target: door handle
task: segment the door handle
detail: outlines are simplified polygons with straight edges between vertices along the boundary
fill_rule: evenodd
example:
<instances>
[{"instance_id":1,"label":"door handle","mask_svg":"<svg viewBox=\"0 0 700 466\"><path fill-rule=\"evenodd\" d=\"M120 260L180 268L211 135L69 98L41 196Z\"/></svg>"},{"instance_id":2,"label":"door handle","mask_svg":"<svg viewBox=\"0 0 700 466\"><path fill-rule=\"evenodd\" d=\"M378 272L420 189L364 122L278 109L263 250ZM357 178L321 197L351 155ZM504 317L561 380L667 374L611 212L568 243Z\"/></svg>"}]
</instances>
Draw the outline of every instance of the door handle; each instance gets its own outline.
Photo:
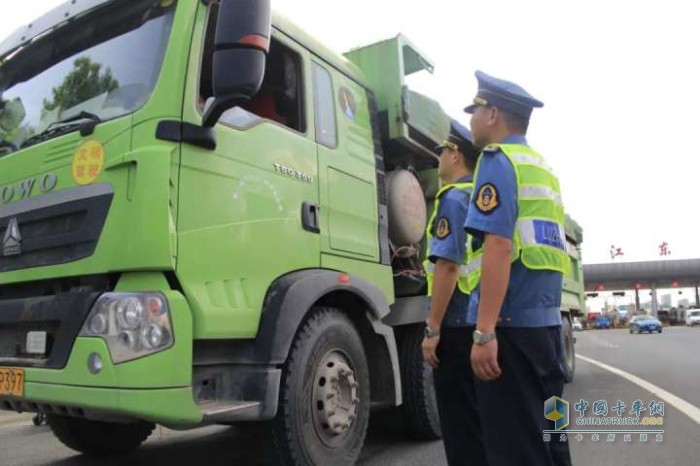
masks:
<instances>
[{"instance_id":1,"label":"door handle","mask_svg":"<svg viewBox=\"0 0 700 466\"><path fill-rule=\"evenodd\" d=\"M302 203L301 215L302 225L305 230L314 233L320 233L318 213L320 205L307 202Z\"/></svg>"}]
</instances>

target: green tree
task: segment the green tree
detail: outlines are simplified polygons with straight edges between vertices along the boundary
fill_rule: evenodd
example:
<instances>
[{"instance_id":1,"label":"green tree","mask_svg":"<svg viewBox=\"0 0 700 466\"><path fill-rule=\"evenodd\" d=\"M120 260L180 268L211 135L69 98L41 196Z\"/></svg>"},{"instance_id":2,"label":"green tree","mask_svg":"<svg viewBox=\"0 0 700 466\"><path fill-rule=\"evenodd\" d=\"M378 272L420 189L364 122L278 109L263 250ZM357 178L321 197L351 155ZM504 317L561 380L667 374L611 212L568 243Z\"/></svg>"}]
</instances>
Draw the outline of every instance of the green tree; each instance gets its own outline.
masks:
<instances>
[{"instance_id":1,"label":"green tree","mask_svg":"<svg viewBox=\"0 0 700 466\"><path fill-rule=\"evenodd\" d=\"M64 79L61 85L52 89L53 97L52 101L43 100L43 111L52 111L58 108L59 110L70 108L80 103L95 97L105 92L109 92L118 88L119 84L117 80L113 78L111 71L108 67L101 75L102 64L91 62L89 57L81 57L74 60L73 69Z\"/></svg>"}]
</instances>

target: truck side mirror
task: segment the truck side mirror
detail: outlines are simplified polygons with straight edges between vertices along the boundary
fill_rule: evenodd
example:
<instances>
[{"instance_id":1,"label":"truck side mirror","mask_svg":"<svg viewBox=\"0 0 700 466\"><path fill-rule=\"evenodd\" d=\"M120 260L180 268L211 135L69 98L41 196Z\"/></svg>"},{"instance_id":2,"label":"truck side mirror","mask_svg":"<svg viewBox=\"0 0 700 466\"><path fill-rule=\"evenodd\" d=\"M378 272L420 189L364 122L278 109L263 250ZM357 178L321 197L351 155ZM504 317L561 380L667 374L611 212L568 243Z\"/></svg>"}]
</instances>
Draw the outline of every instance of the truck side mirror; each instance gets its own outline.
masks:
<instances>
[{"instance_id":1,"label":"truck side mirror","mask_svg":"<svg viewBox=\"0 0 700 466\"><path fill-rule=\"evenodd\" d=\"M215 34L212 61L212 86L213 96L204 111L203 127L213 127L225 111L254 97L260 89L265 72L266 57L269 50L271 31L271 15L270 0L220 0L219 10Z\"/></svg>"}]
</instances>

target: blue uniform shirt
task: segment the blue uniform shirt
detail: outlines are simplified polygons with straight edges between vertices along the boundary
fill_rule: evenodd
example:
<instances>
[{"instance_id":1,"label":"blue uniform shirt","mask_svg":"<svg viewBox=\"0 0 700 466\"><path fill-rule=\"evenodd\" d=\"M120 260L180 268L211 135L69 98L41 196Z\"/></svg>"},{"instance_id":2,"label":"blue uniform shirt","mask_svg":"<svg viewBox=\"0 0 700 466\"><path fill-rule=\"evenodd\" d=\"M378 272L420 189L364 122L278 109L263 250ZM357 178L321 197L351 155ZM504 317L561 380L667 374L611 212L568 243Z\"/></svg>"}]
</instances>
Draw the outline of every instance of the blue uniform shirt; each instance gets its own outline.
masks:
<instances>
[{"instance_id":1,"label":"blue uniform shirt","mask_svg":"<svg viewBox=\"0 0 700 466\"><path fill-rule=\"evenodd\" d=\"M498 323L501 327L540 327L561 325L560 307L563 276L557 272L550 271L530 270L518 259L511 266L510 279ZM485 185L495 191L496 207L490 206L491 210L483 213L474 203L470 206L464 227L475 237L476 246L480 247L486 232L513 240L518 214L518 198L515 171L508 158L500 151L482 153L472 199L477 200L477 195ZM480 285L471 295L468 317L468 324L477 324ZM511 136L500 142L504 144L520 144L527 145L526 139L521 136Z\"/></svg>"},{"instance_id":2,"label":"blue uniform shirt","mask_svg":"<svg viewBox=\"0 0 700 466\"><path fill-rule=\"evenodd\" d=\"M453 188L442 194L440 198L439 208L433 221L432 230L433 237L430 244L428 260L434 263L440 258L461 265L466 251L466 233L463 228L470 202L470 196L463 191ZM467 325L467 316L469 305L469 295L463 294L456 285L442 323L442 327L458 327ZM472 182L472 176L459 178L456 183ZM438 225L442 225L438 231Z\"/></svg>"}]
</instances>

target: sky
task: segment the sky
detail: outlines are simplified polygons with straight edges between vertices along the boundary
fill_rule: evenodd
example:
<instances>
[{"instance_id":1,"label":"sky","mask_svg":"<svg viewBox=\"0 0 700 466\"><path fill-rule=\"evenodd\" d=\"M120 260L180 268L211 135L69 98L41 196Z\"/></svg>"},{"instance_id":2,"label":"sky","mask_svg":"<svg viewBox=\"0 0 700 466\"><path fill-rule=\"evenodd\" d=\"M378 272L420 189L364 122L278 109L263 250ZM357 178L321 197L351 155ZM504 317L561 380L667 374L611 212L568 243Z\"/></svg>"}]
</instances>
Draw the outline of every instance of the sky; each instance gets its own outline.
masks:
<instances>
[{"instance_id":1,"label":"sky","mask_svg":"<svg viewBox=\"0 0 700 466\"><path fill-rule=\"evenodd\" d=\"M700 166L691 136L696 135L700 105L700 68L696 59L700 35L693 3L679 0L651 1L629 1L591 0L575 2L544 0L434 0L430 3L387 0L320 1L316 0L271 0L274 7L338 53L403 33L435 64L435 74L422 72L410 77L409 86L436 99L448 113L468 125L470 117L461 111L476 93L475 69L518 83L546 104L532 114L528 142L545 157L560 179L565 207L584 229L583 263L611 263L610 246L621 247L624 254L614 261L659 260L659 244L667 242L671 259L700 258L700 242L695 225L696 180ZM15 3L0 16L0 34L2 38L63 1L35 0Z\"/></svg>"}]
</instances>

